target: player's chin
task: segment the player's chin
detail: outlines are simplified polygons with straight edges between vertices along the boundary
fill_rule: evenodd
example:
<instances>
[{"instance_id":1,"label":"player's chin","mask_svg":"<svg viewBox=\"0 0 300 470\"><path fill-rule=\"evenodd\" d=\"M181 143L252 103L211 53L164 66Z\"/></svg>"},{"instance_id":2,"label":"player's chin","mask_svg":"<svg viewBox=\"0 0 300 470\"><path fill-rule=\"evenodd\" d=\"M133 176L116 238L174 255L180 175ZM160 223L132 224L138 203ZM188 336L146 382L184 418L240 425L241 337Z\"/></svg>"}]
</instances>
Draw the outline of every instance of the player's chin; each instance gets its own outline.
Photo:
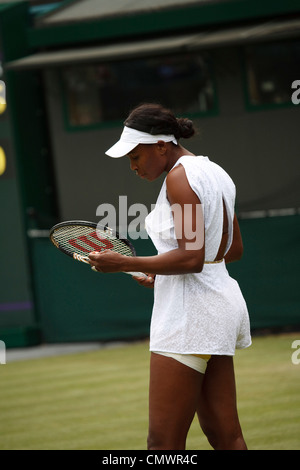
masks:
<instances>
[{"instance_id":1,"label":"player's chin","mask_svg":"<svg viewBox=\"0 0 300 470\"><path fill-rule=\"evenodd\" d=\"M151 182L155 180L156 178L157 180L157 176L155 176L147 174L147 175L140 176L142 177L140 178L147 180L149 182Z\"/></svg>"}]
</instances>

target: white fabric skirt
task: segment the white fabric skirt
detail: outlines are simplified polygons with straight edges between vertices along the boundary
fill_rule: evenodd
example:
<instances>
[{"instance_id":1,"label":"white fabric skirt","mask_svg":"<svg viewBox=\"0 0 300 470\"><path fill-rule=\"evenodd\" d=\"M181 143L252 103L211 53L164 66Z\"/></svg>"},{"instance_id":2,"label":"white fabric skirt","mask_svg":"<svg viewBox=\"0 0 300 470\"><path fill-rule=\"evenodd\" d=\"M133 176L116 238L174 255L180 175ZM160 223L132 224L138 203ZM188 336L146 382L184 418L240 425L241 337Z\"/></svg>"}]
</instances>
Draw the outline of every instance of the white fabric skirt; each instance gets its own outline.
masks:
<instances>
[{"instance_id":1,"label":"white fabric skirt","mask_svg":"<svg viewBox=\"0 0 300 470\"><path fill-rule=\"evenodd\" d=\"M189 354L234 355L236 349L241 349L251 346L250 324L247 306L238 284L228 273L225 262L223 261L219 263L205 264L201 273L178 275L157 275L155 279L154 301L150 332L150 350L170 353Z\"/></svg>"}]
</instances>

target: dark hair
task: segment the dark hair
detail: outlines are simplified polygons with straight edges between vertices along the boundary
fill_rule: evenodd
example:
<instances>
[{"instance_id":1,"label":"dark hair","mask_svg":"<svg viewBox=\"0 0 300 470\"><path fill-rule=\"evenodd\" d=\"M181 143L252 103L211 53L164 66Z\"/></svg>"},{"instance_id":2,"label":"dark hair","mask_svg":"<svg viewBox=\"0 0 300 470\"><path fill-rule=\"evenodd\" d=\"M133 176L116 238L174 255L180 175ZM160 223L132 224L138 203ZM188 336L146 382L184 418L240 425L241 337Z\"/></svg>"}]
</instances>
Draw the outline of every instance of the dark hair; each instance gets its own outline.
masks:
<instances>
[{"instance_id":1,"label":"dark hair","mask_svg":"<svg viewBox=\"0 0 300 470\"><path fill-rule=\"evenodd\" d=\"M162 134L169 135L174 135L176 139L183 138L191 138L195 133L194 123L189 119L185 118L176 118L173 112L159 104L149 103L144 103L133 109L123 124L127 127L154 135Z\"/></svg>"}]
</instances>

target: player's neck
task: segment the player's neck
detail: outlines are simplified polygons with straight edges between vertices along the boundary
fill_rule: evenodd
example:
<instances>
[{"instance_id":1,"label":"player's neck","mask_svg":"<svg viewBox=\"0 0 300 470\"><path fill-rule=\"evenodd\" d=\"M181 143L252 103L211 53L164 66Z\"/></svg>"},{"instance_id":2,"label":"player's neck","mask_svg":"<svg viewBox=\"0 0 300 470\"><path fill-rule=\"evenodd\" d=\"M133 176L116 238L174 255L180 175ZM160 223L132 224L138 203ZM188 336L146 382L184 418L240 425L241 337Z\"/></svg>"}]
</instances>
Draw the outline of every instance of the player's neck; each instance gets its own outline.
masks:
<instances>
[{"instance_id":1,"label":"player's neck","mask_svg":"<svg viewBox=\"0 0 300 470\"><path fill-rule=\"evenodd\" d=\"M195 155L180 145L177 145L170 156L166 170L168 172L170 171L179 159L180 158L185 155L195 156Z\"/></svg>"}]
</instances>

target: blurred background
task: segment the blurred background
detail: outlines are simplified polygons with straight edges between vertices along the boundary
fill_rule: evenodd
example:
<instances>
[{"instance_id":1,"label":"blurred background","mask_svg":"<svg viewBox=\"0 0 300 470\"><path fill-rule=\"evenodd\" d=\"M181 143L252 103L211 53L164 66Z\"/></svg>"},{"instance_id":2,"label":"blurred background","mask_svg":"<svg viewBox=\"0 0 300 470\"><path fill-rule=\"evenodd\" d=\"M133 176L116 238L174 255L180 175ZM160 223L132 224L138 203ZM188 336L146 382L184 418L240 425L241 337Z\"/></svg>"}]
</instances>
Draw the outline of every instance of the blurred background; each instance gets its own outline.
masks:
<instances>
[{"instance_id":1,"label":"blurred background","mask_svg":"<svg viewBox=\"0 0 300 470\"><path fill-rule=\"evenodd\" d=\"M127 159L112 160L104 153L119 137L125 119L132 107L144 101L159 101L179 115L191 117L200 132L185 145L194 153L207 156L229 172L237 186L237 210L244 242L244 255L241 262L227 266L231 274L238 280L248 304L252 329L295 328L300 325L299 263L300 259L300 165L299 160L300 90L300 5L298 0L144 0L0 1L0 338L9 348L48 343L115 340L148 337L154 292L138 286L129 276L96 274L83 265L63 256L49 241L49 229L55 223L70 219L98 221L96 211L99 204L110 203L118 209L119 195L128 196L128 204L143 203L149 208L155 203L162 180L150 184L140 180L130 171ZM148 238L133 241L139 255L154 254L155 250Z\"/></svg>"}]
</instances>

